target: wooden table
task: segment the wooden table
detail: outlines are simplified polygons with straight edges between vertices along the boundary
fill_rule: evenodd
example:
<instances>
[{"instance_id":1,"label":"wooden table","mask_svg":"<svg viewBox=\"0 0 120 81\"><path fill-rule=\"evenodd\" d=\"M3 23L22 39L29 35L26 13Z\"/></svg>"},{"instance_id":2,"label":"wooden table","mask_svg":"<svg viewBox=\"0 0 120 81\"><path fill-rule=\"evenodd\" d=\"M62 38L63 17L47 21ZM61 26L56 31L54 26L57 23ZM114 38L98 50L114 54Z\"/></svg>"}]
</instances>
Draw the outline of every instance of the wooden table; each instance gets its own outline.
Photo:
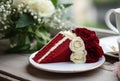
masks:
<instances>
[{"instance_id":1,"label":"wooden table","mask_svg":"<svg viewBox=\"0 0 120 81\"><path fill-rule=\"evenodd\" d=\"M69 74L65 73L53 73L40 70L37 69L30 65L28 59L30 55L31 54L4 54L1 49L0 58L0 81L119 81L115 74L111 71L111 66L114 66L111 64L118 60L117 58L113 58L108 56L104 56L106 57L106 61L103 66L100 67L94 70L89 71L80 73L73 73ZM111 33L106 33L105 35L102 31L102 33L97 31L97 35L100 37L111 35ZM1 44L0 45L2 48L4 45L3 43Z\"/></svg>"}]
</instances>

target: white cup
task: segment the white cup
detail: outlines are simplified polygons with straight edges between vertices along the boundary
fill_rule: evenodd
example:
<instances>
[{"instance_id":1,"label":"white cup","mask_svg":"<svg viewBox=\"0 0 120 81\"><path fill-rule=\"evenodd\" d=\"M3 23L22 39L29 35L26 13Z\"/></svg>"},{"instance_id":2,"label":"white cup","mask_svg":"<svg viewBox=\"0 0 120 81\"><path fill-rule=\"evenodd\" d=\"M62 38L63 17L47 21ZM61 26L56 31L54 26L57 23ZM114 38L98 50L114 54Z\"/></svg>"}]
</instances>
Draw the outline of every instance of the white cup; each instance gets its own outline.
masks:
<instances>
[{"instance_id":1,"label":"white cup","mask_svg":"<svg viewBox=\"0 0 120 81\"><path fill-rule=\"evenodd\" d=\"M119 52L118 51L119 55L119 61L120 59L120 36L117 40Z\"/></svg>"},{"instance_id":2,"label":"white cup","mask_svg":"<svg viewBox=\"0 0 120 81\"><path fill-rule=\"evenodd\" d=\"M108 10L107 14L106 12L105 21L107 26L112 30L118 34L120 34L120 8L115 8L117 9L112 9ZM113 12L115 14L116 26L116 27L111 23L110 18L110 17Z\"/></svg>"}]
</instances>

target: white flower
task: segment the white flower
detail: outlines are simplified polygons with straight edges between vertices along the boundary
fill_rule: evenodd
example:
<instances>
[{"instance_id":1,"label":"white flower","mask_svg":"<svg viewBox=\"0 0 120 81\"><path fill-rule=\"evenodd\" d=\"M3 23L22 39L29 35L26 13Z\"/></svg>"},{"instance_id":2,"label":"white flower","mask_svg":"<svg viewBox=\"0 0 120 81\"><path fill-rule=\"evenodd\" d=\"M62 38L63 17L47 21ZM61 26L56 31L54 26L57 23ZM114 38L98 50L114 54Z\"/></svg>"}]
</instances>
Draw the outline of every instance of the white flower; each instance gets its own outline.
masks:
<instances>
[{"instance_id":1,"label":"white flower","mask_svg":"<svg viewBox=\"0 0 120 81\"><path fill-rule=\"evenodd\" d=\"M13 0L13 4L16 8L17 7L20 5L24 4L28 4L29 2L29 0Z\"/></svg>"},{"instance_id":2,"label":"white flower","mask_svg":"<svg viewBox=\"0 0 120 81\"><path fill-rule=\"evenodd\" d=\"M28 5L28 6L31 11L32 12L39 15L39 16L43 17L47 17L51 16L54 12L55 11L55 7L54 6L50 0L31 0Z\"/></svg>"},{"instance_id":3,"label":"white flower","mask_svg":"<svg viewBox=\"0 0 120 81\"><path fill-rule=\"evenodd\" d=\"M77 52L71 54L70 59L72 61L75 63L81 63L81 64L86 62L86 58L87 52L84 50Z\"/></svg>"},{"instance_id":4,"label":"white flower","mask_svg":"<svg viewBox=\"0 0 120 81\"><path fill-rule=\"evenodd\" d=\"M59 32L61 33L71 40L76 37L76 35L70 31L63 31Z\"/></svg>"},{"instance_id":5,"label":"white flower","mask_svg":"<svg viewBox=\"0 0 120 81\"><path fill-rule=\"evenodd\" d=\"M71 51L75 52L80 51L85 49L85 46L83 40L79 37L74 37L76 38L72 39L72 41L71 41L69 46L71 50Z\"/></svg>"}]
</instances>

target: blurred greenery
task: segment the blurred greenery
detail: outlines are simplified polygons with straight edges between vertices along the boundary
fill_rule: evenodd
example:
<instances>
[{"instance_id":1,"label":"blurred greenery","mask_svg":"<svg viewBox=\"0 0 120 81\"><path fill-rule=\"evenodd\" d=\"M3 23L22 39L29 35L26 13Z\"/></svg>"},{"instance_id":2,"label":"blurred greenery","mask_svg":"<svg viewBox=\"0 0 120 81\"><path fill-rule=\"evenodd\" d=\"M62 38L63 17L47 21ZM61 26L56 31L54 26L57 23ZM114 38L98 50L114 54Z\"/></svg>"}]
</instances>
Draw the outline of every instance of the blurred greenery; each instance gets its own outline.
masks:
<instances>
[{"instance_id":1,"label":"blurred greenery","mask_svg":"<svg viewBox=\"0 0 120 81\"><path fill-rule=\"evenodd\" d=\"M93 24L89 22L87 22L82 25L92 28L97 28L106 29L110 29L108 27L103 24L97 23L99 24Z\"/></svg>"},{"instance_id":2,"label":"blurred greenery","mask_svg":"<svg viewBox=\"0 0 120 81\"><path fill-rule=\"evenodd\" d=\"M120 7L120 0L93 0L93 3L95 8L96 7L98 14L99 17L98 17L98 23L95 24L92 24L92 23L88 22L87 21L84 23L84 25L89 27L102 28L102 29L110 29L106 25L104 20L104 17L103 16L105 16L105 14L109 9L116 8ZM113 22L114 24L115 22ZM113 21L115 21L113 20ZM102 13L101 12L102 12ZM101 17L102 17L102 18Z\"/></svg>"},{"instance_id":3,"label":"blurred greenery","mask_svg":"<svg viewBox=\"0 0 120 81\"><path fill-rule=\"evenodd\" d=\"M113 3L120 2L120 0L93 0L93 2L98 4L105 3Z\"/></svg>"}]
</instances>

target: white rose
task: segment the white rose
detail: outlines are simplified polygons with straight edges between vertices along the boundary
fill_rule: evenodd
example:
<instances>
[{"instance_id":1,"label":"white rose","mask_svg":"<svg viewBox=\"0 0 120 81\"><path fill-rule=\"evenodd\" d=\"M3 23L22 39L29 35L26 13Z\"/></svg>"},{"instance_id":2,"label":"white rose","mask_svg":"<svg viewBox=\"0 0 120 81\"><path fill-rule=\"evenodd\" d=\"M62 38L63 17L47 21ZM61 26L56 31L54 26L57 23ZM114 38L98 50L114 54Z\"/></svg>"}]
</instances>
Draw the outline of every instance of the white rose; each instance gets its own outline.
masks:
<instances>
[{"instance_id":1,"label":"white rose","mask_svg":"<svg viewBox=\"0 0 120 81\"><path fill-rule=\"evenodd\" d=\"M72 39L72 41L71 41L69 46L71 50L71 51L75 52L80 51L85 49L85 46L83 40L79 37L74 37L76 38Z\"/></svg>"},{"instance_id":2,"label":"white rose","mask_svg":"<svg viewBox=\"0 0 120 81\"><path fill-rule=\"evenodd\" d=\"M76 52L71 54L70 59L72 61L75 63L81 63L81 64L86 62L86 58L87 52L85 50L83 51Z\"/></svg>"},{"instance_id":3,"label":"white rose","mask_svg":"<svg viewBox=\"0 0 120 81\"><path fill-rule=\"evenodd\" d=\"M50 0L33 0L29 1L29 2L28 6L32 12L37 14L42 17L47 17L51 16L54 12L55 11L55 7L54 6Z\"/></svg>"},{"instance_id":4,"label":"white rose","mask_svg":"<svg viewBox=\"0 0 120 81\"><path fill-rule=\"evenodd\" d=\"M23 4L28 4L29 2L29 0L13 0L13 4L15 7L19 7L17 6Z\"/></svg>"}]
</instances>

